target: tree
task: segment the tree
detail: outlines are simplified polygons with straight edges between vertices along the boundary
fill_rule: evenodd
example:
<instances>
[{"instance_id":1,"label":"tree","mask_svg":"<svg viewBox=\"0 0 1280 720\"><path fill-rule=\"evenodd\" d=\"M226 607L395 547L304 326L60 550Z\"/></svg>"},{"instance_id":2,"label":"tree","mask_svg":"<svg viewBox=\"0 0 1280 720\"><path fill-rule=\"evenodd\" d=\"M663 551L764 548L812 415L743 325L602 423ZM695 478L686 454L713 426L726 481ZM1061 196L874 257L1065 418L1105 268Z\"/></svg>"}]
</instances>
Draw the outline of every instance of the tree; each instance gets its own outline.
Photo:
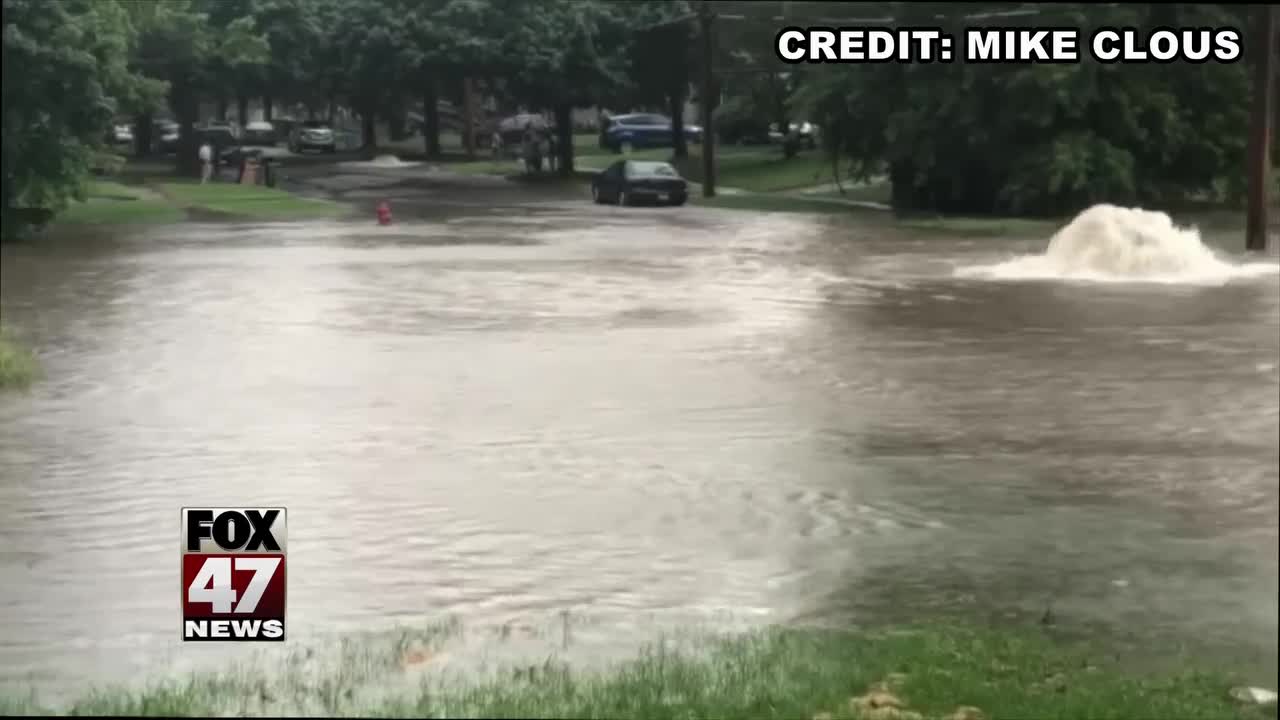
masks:
<instances>
[{"instance_id":1,"label":"tree","mask_svg":"<svg viewBox=\"0 0 1280 720\"><path fill-rule=\"evenodd\" d=\"M341 78L342 90L362 119L362 146L370 153L377 149L376 118L378 109L387 105L391 93L399 92L406 78L406 52L411 46L406 25L397 5L379 0L349 0L342 9L346 19L338 23L335 38L339 67L343 69Z\"/></svg>"},{"instance_id":2,"label":"tree","mask_svg":"<svg viewBox=\"0 0 1280 720\"><path fill-rule=\"evenodd\" d=\"M409 89L415 86L423 106L423 129L424 149L429 157L438 157L441 151L439 138L440 128L438 105L443 96L462 93L460 80L465 77L491 80L501 74L505 64L501 56L503 31L498 29L508 27L509 20L502 16L503 7L489 0L432 0L428 2L404 0L403 16L410 29L407 34L410 42L405 59L413 77L407 81Z\"/></svg>"},{"instance_id":3,"label":"tree","mask_svg":"<svg viewBox=\"0 0 1280 720\"><path fill-rule=\"evenodd\" d=\"M626 85L626 59L629 24L625 5L587 0L519 0L510 7L510 31L504 38L504 56L519 60L507 69L510 91L531 108L552 108L557 135L558 171L563 175L572 174L574 168L572 108L590 105L613 88Z\"/></svg>"},{"instance_id":4,"label":"tree","mask_svg":"<svg viewBox=\"0 0 1280 720\"><path fill-rule=\"evenodd\" d=\"M67 0L55 4L37 0L4 0L3 87L3 126L0 153L3 176L4 235L9 238L25 229L15 210L21 208L37 208L57 212L73 197L83 197L84 184L94 156L104 145L104 137L118 111L140 101L157 88L129 71L128 60L135 33L123 5L111 0Z\"/></svg>"},{"instance_id":5,"label":"tree","mask_svg":"<svg viewBox=\"0 0 1280 720\"><path fill-rule=\"evenodd\" d=\"M225 70L260 64L267 59L267 40L255 32L254 19L248 16L221 16L226 27L214 26L206 9L218 8L218 0L168 0L155 3L130 3L131 9L140 37L134 63L137 70L149 77L163 80L167 85L168 100L180 126L177 166L180 173L195 176L199 169L194 129L202 96L216 95L225 80Z\"/></svg>"},{"instance_id":6,"label":"tree","mask_svg":"<svg viewBox=\"0 0 1280 720\"><path fill-rule=\"evenodd\" d=\"M836 72L812 74L800 100L823 129L824 145L833 156L848 160L853 173L864 176L889 169L895 209L973 213L1040 214L1070 213L1097 201L1168 203L1215 189L1222 178L1238 177L1244 151L1248 90L1247 68L1242 64L1106 65L1087 60L1075 65L974 65L955 63L857 65ZM1091 27L1242 26L1237 10L1217 5L1054 5L1029 18L1000 18L999 24L1055 25ZM936 12L954 18L947 29L958 33L966 23L959 15L992 9L988 6L909 5L900 8L901 22L919 24Z\"/></svg>"},{"instance_id":7,"label":"tree","mask_svg":"<svg viewBox=\"0 0 1280 720\"><path fill-rule=\"evenodd\" d=\"M629 74L635 89L635 98L642 104L666 105L672 120L673 153L676 158L687 158L687 145L684 133L684 108L689 95L693 63L693 45L697 30L689 19L691 8L687 2L679 0L675 2L642 2L631 5L628 9L632 22L643 23L642 29L635 33L629 48Z\"/></svg>"}]
</instances>

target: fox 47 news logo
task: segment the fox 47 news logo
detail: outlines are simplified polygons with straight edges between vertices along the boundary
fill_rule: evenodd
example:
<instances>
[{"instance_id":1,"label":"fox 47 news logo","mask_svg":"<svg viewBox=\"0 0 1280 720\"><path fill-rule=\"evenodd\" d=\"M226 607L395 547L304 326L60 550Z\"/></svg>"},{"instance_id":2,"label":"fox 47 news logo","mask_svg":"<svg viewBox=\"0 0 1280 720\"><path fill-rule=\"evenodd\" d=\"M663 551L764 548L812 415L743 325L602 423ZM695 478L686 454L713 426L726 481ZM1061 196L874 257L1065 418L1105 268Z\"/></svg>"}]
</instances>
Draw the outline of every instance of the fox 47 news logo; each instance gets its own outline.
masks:
<instances>
[{"instance_id":1,"label":"fox 47 news logo","mask_svg":"<svg viewBox=\"0 0 1280 720\"><path fill-rule=\"evenodd\" d=\"M182 576L183 641L283 641L285 637L285 573L286 513L284 508L182 508Z\"/></svg>"}]
</instances>

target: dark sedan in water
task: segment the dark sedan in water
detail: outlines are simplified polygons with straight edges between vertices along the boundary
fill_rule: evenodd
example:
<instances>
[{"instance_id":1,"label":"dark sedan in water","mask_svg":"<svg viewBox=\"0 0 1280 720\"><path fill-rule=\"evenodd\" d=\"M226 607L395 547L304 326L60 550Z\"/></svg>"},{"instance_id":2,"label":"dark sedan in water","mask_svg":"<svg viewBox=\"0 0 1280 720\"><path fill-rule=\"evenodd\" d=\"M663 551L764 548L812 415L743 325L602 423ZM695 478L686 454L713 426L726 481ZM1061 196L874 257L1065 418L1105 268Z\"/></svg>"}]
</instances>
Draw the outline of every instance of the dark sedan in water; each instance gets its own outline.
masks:
<instances>
[{"instance_id":1,"label":"dark sedan in water","mask_svg":"<svg viewBox=\"0 0 1280 720\"><path fill-rule=\"evenodd\" d=\"M686 202L688 195L688 184L673 166L666 162L621 160L615 163L595 176L592 181L592 198L597 203L634 204L641 201L651 201L679 206Z\"/></svg>"}]
</instances>

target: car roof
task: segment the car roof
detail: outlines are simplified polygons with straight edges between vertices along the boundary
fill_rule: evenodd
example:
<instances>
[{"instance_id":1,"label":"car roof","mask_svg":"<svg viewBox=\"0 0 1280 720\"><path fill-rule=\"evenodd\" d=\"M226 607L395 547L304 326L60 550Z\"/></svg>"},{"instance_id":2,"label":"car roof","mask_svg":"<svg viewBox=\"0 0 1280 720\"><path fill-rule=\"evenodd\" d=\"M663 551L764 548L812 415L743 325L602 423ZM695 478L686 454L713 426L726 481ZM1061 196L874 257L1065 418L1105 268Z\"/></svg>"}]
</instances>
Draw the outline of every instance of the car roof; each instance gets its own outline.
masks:
<instances>
[{"instance_id":1,"label":"car roof","mask_svg":"<svg viewBox=\"0 0 1280 720\"><path fill-rule=\"evenodd\" d=\"M678 175L678 173L673 166L669 163L661 161L637 161L629 160L625 162L625 169L643 173L668 174L665 171Z\"/></svg>"},{"instance_id":2,"label":"car roof","mask_svg":"<svg viewBox=\"0 0 1280 720\"><path fill-rule=\"evenodd\" d=\"M656 113L630 113L630 114L614 116L610 120L625 122L641 119L657 119L665 121L668 119L666 117Z\"/></svg>"}]
</instances>

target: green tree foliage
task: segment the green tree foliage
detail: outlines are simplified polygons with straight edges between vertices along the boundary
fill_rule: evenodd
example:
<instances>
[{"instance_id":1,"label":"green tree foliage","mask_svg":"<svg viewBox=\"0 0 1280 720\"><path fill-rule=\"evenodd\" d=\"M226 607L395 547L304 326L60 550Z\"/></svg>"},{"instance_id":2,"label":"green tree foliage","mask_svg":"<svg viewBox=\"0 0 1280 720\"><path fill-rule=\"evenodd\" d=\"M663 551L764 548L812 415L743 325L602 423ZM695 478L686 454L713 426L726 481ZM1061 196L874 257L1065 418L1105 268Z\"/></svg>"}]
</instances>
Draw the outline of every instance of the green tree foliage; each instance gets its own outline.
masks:
<instances>
[{"instance_id":1,"label":"green tree foliage","mask_svg":"<svg viewBox=\"0 0 1280 720\"><path fill-rule=\"evenodd\" d=\"M508 6L507 31L501 53L510 62L507 79L511 93L530 108L552 108L558 133L558 171L565 175L573 173L572 108L593 105L598 98L630 83L626 73L628 46L632 25L624 4L574 0L516 0Z\"/></svg>"},{"instance_id":2,"label":"green tree foliage","mask_svg":"<svg viewBox=\"0 0 1280 720\"><path fill-rule=\"evenodd\" d=\"M696 25L688 19L693 12L689 3L679 0L675 2L660 1L636 2L628 10L632 23L642 24L629 43L629 78L634 89L632 97L637 104L664 106L672 119L674 143L673 153L677 158L687 157L683 118L684 106L689 96L695 52Z\"/></svg>"},{"instance_id":3,"label":"green tree foliage","mask_svg":"<svg viewBox=\"0 0 1280 720\"><path fill-rule=\"evenodd\" d=\"M159 88L133 75L128 68L129 55L136 36L129 16L120 3L109 0L65 0L55 3L38 0L4 0L3 89L3 135L0 151L3 168L4 231L7 237L22 229L13 210L19 208L61 209L70 198L80 196L95 153L99 151L116 113L144 101Z\"/></svg>"},{"instance_id":4,"label":"green tree foliage","mask_svg":"<svg viewBox=\"0 0 1280 720\"><path fill-rule=\"evenodd\" d=\"M214 95L225 89L228 76L240 72L243 67L259 64L267 60L267 40L256 31L254 17L227 12L229 7L247 12L248 5L220 5L221 0L167 0L156 3L128 3L139 34L138 48L134 58L136 70L146 76L163 80L168 87L167 100L182 129L177 160L179 171L193 176L198 171L197 148L194 130L201 98Z\"/></svg>"},{"instance_id":5,"label":"green tree foliage","mask_svg":"<svg viewBox=\"0 0 1280 720\"><path fill-rule=\"evenodd\" d=\"M378 108L387 106L390 92L399 92L405 83L409 72L409 51L413 46L409 32L411 25L407 24L399 6L383 0L347 0L341 10L343 17L337 24L335 37L339 67L343 68L340 88L362 118L364 146L369 150L376 146L375 120Z\"/></svg>"},{"instance_id":6,"label":"green tree foliage","mask_svg":"<svg viewBox=\"0 0 1280 720\"><path fill-rule=\"evenodd\" d=\"M1107 65L1086 60L1075 65L866 64L811 74L813 81L799 99L824 129L826 149L848 162L854 175L867 175L888 169L893 185L893 203L898 209L980 213L1054 214L1072 212L1094 202L1169 202L1212 190L1221 179L1238 177L1247 140L1249 89L1248 70L1241 64ZM1244 27L1239 9L1208 5L1046 5L1041 16L999 20L999 24L1156 27L1161 26ZM955 6L903 8L920 22L937 11L952 16L991 8ZM959 35L965 22L957 18L949 29Z\"/></svg>"},{"instance_id":7,"label":"green tree foliage","mask_svg":"<svg viewBox=\"0 0 1280 720\"><path fill-rule=\"evenodd\" d=\"M504 16L502 7L487 0L401 0L401 16L406 27L409 44L405 49L403 61L408 71L404 91L423 105L423 143L429 156L438 156L440 152L438 104L442 97L460 97L462 93L461 80L465 77L485 79L492 87L508 66L501 54L504 27L509 20Z\"/></svg>"}]
</instances>

